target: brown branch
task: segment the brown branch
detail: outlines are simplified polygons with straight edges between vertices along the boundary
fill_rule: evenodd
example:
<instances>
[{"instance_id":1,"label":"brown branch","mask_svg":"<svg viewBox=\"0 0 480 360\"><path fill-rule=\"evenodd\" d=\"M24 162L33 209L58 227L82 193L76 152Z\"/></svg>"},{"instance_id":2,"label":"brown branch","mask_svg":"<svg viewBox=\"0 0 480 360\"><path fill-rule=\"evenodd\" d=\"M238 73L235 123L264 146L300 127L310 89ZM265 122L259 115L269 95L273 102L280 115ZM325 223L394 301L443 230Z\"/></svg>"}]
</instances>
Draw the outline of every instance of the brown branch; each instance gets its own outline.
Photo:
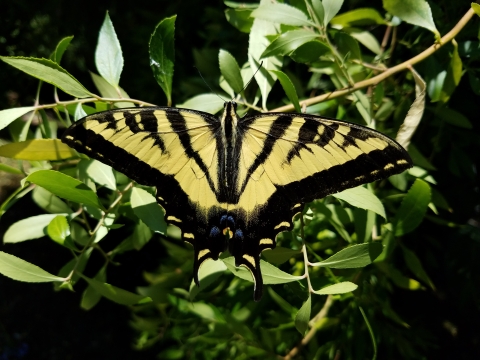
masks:
<instances>
[{"instance_id":1,"label":"brown branch","mask_svg":"<svg viewBox=\"0 0 480 360\"><path fill-rule=\"evenodd\" d=\"M300 106L306 105L307 106L318 103L328 99L337 98L346 95L363 88L380 83L382 81L398 72L405 70L430 56L444 45L452 40L465 26L475 14L474 10L471 7L460 20L447 34L442 37L440 42L433 45L421 53L406 61L393 67L389 68L382 73L369 79L361 81L348 88L338 90L325 94L301 101ZM277 112L288 112L294 110L294 106L291 104L285 106L279 107L270 111Z\"/></svg>"},{"instance_id":2,"label":"brown branch","mask_svg":"<svg viewBox=\"0 0 480 360\"><path fill-rule=\"evenodd\" d=\"M316 332L317 332L318 328L317 324L321 321L327 316L330 309L333 303L333 296L329 295L326 300L325 304L316 316L310 321L311 327L309 331L301 341L293 348L290 351L282 360L289 360L296 356L301 349L312 339Z\"/></svg>"}]
</instances>

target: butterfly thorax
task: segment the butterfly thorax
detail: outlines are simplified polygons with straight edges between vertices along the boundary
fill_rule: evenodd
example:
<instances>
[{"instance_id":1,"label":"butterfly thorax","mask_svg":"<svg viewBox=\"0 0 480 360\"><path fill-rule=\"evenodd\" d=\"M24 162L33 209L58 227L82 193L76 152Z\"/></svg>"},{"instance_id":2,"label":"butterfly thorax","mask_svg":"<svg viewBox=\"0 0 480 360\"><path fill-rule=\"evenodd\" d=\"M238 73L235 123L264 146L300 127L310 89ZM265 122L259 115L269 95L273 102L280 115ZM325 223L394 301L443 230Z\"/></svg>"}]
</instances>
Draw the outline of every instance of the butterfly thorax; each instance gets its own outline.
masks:
<instances>
[{"instance_id":1,"label":"butterfly thorax","mask_svg":"<svg viewBox=\"0 0 480 360\"><path fill-rule=\"evenodd\" d=\"M225 102L223 114L221 120L221 136L223 145L219 163L222 165L219 173L220 181L225 187L225 193L222 195L226 196L226 202L231 203L236 202L235 197L236 176L238 164L235 163L238 158L235 154L239 140L238 125L238 117L236 113L237 104L231 101L229 102Z\"/></svg>"}]
</instances>

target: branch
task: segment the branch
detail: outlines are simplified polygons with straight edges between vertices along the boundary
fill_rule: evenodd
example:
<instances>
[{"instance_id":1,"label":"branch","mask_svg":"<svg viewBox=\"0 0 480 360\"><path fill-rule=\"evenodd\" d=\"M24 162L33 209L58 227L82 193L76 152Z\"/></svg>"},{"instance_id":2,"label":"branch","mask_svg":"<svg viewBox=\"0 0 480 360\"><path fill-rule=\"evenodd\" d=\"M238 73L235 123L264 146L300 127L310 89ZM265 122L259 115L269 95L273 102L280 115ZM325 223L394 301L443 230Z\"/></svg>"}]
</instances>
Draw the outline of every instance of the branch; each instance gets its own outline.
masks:
<instances>
[{"instance_id":1,"label":"branch","mask_svg":"<svg viewBox=\"0 0 480 360\"><path fill-rule=\"evenodd\" d=\"M444 45L452 40L465 26L475 14L474 10L470 8L457 24L447 34L442 37L440 42L433 45L421 53L406 61L393 67L389 68L382 73L369 79L361 81L348 88L338 90L325 94L301 101L300 106L307 106L321 102L327 99L337 98L351 93L360 89L377 84L398 72L403 71L425 59L434 53ZM291 104L285 106L279 107L270 111L277 112L286 112L294 110L294 106Z\"/></svg>"},{"instance_id":2,"label":"branch","mask_svg":"<svg viewBox=\"0 0 480 360\"><path fill-rule=\"evenodd\" d=\"M333 303L333 296L329 295L326 300L325 304L319 312L310 322L311 328L305 337L293 348L290 351L282 360L289 360L296 356L301 349L312 339L316 332L317 332L318 328L317 324L325 318L326 318L331 307Z\"/></svg>"}]
</instances>

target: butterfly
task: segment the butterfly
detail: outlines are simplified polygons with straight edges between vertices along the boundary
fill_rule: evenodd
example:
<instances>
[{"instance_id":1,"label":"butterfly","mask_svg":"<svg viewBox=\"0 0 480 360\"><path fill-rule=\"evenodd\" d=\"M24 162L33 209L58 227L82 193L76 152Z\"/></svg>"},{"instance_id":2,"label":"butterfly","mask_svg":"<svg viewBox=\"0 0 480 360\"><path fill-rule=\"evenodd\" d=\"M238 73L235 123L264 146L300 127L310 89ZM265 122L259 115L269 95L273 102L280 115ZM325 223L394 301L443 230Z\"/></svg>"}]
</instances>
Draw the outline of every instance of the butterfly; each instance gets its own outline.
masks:
<instances>
[{"instance_id":1,"label":"butterfly","mask_svg":"<svg viewBox=\"0 0 480 360\"><path fill-rule=\"evenodd\" d=\"M401 173L412 166L412 161L403 147L382 133L360 125L319 116L290 113L265 113L239 118L235 101L227 101L220 119L205 112L167 107L123 108L96 113L78 121L65 131L61 140L75 149L116 169L140 184L156 187L156 200L165 209L165 222L178 226L182 232L182 239L194 246L194 280L199 286L198 269L208 259L217 260L220 254L228 249L235 260L236 266L244 266L251 272L254 282L254 299L258 301L262 295L263 283L260 265L260 255L263 250L276 248L276 236L279 232L291 230L293 216L302 211L306 203L346 189Z\"/></svg>"}]
</instances>

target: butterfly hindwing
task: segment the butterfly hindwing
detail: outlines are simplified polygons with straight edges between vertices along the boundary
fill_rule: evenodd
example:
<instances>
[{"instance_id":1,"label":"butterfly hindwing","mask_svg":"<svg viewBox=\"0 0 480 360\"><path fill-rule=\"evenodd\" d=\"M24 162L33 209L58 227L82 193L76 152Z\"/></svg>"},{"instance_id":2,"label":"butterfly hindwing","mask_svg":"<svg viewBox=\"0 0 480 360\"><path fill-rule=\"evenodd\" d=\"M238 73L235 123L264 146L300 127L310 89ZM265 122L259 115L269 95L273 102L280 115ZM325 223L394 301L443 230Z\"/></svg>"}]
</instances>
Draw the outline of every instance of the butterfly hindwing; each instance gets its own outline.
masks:
<instances>
[{"instance_id":1,"label":"butterfly hindwing","mask_svg":"<svg viewBox=\"0 0 480 360\"><path fill-rule=\"evenodd\" d=\"M192 110L156 107L112 110L88 116L67 129L62 140L75 149L107 164L143 185L155 186L157 190L157 201L165 210L165 219L168 223L176 225L182 230L182 238L194 246L194 278L198 285L198 269L206 259L215 259L228 248L235 259L236 266L245 266L252 274L255 285L254 299L259 300L262 295L263 282L260 266L260 254L263 250L275 248L277 233L292 229L292 217L303 210L303 204L333 193L402 172L411 166L411 161L405 150L397 143L381 133L362 126L312 115L269 113L237 118L235 104L227 101L222 119L218 119L209 114Z\"/></svg>"}]
</instances>

